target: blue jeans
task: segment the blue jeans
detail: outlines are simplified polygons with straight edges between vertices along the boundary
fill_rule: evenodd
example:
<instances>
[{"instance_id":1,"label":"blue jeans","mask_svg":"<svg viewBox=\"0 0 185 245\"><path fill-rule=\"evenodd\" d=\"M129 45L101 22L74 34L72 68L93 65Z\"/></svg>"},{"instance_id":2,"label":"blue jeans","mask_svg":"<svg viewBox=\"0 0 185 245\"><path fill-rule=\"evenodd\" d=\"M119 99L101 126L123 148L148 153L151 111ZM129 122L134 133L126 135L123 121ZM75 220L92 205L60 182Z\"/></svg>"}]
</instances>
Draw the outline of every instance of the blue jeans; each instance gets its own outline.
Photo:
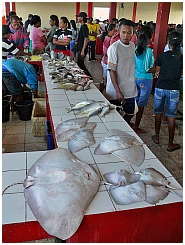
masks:
<instances>
[{"instance_id":1,"label":"blue jeans","mask_svg":"<svg viewBox=\"0 0 185 245\"><path fill-rule=\"evenodd\" d=\"M152 83L153 83L152 79L137 79L136 77L136 83L138 94L137 98L136 96L136 101L138 105L139 106L143 106L143 107L147 105L148 104L148 100L152 89Z\"/></svg>"},{"instance_id":2,"label":"blue jeans","mask_svg":"<svg viewBox=\"0 0 185 245\"><path fill-rule=\"evenodd\" d=\"M155 88L154 101L154 113L157 114L163 114L164 107L165 101L166 103L166 114L164 114L168 117L175 118L176 116L177 108L179 100L179 90L167 90L163 89Z\"/></svg>"}]
</instances>

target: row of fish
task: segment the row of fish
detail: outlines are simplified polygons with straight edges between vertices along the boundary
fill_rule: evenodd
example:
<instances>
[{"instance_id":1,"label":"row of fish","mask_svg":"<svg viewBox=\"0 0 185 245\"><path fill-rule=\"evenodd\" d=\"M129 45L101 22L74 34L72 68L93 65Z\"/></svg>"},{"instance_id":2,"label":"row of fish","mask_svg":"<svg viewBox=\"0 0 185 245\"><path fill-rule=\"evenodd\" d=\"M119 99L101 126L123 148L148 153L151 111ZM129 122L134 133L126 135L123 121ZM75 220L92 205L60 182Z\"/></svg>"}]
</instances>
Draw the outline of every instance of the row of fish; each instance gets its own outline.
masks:
<instances>
[{"instance_id":1,"label":"row of fish","mask_svg":"<svg viewBox=\"0 0 185 245\"><path fill-rule=\"evenodd\" d=\"M166 198L170 192L177 195L181 198L183 198L175 192L170 189L174 189L174 187L170 186L170 182L166 178L166 177L159 172L153 168L147 168L142 170L141 170L132 174L125 170L119 170L112 172L107 173L103 175L103 176L106 181L104 181L105 184L110 185L109 191L114 201L118 205L126 205L138 202L145 201L151 204L155 204L162 200Z\"/></svg>"}]
</instances>

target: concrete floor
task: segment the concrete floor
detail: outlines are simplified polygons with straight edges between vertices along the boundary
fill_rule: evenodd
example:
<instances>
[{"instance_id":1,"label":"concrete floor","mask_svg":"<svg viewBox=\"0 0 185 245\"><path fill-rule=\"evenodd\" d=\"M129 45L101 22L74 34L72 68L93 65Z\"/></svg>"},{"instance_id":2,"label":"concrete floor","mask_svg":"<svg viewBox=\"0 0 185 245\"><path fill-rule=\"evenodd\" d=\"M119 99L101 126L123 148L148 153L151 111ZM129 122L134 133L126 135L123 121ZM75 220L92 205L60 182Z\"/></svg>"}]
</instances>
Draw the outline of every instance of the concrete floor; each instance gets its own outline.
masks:
<instances>
[{"instance_id":1,"label":"concrete floor","mask_svg":"<svg viewBox=\"0 0 185 245\"><path fill-rule=\"evenodd\" d=\"M155 134L154 128L153 105L153 96L151 93L148 104L145 108L143 118L142 118L140 127L148 130L147 134L140 134L141 139L145 142L150 149L162 163L172 174L176 180L180 183L181 187L183 184L183 144L182 125L182 121L176 119L176 125L174 142L181 144L181 149L177 151L171 152L171 153L167 151L168 137L168 125L162 125L160 135L160 144L156 146L150 137ZM15 112L13 115L11 113L9 122L2 123L2 149L4 153L10 152L29 151L36 151L47 150L47 146L44 137L34 137L32 134L31 121L20 121L18 116ZM101 56L97 56L98 60L94 62L88 62L88 59L86 57L86 64L90 72L93 77L95 85L99 86L99 83L102 79L102 69L100 61ZM56 241L53 239L45 239L37 241L30 241L33 243L53 243ZM183 103L181 99L178 108L178 112L183 112ZM182 115L177 112L177 118L180 118ZM134 117L131 121L134 122Z\"/></svg>"}]
</instances>

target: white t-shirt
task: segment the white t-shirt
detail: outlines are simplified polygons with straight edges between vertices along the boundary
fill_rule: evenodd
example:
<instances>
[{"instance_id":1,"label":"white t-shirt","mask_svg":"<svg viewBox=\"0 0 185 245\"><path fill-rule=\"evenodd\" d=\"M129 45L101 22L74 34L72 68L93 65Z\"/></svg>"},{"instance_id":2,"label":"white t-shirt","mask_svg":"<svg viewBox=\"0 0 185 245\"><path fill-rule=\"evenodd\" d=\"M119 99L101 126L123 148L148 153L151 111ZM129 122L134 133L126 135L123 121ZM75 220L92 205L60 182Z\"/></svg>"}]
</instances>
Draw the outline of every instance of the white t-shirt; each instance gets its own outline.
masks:
<instances>
[{"instance_id":1,"label":"white t-shirt","mask_svg":"<svg viewBox=\"0 0 185 245\"><path fill-rule=\"evenodd\" d=\"M123 94L125 99L137 97L137 90L135 80L135 63L134 59L135 47L133 43L131 41L128 46L124 44L119 40L118 40L109 47L107 51L108 58L107 71L107 79L106 92L106 96L108 100L113 100L117 99L116 96L116 92L111 80L109 72L109 70L113 70L116 71L117 75L118 84L120 89Z\"/></svg>"},{"instance_id":2,"label":"white t-shirt","mask_svg":"<svg viewBox=\"0 0 185 245\"><path fill-rule=\"evenodd\" d=\"M31 31L34 25L30 25L29 23L27 30L27 31L29 34L30 32L29 37L31 41Z\"/></svg>"}]
</instances>

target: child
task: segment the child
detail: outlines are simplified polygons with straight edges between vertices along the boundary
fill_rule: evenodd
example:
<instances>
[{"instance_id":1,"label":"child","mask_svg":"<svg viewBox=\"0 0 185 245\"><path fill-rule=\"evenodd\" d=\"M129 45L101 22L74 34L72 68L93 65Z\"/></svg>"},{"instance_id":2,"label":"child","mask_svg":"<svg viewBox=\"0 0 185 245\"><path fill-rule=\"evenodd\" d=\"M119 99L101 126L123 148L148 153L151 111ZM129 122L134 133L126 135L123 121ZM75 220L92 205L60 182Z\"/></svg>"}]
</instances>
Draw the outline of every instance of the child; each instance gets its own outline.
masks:
<instances>
[{"instance_id":1,"label":"child","mask_svg":"<svg viewBox=\"0 0 185 245\"><path fill-rule=\"evenodd\" d=\"M108 27L108 31L107 35L104 40L103 45L103 55L101 63L102 64L103 72L103 79L100 83L100 85L99 89L102 94L106 86L107 78L107 50L110 45L110 42L111 38L114 34L116 26L115 24L110 24Z\"/></svg>"},{"instance_id":2,"label":"child","mask_svg":"<svg viewBox=\"0 0 185 245\"><path fill-rule=\"evenodd\" d=\"M148 47L148 45L152 36L152 28L149 26L143 26L140 31L135 52L135 72L136 84L138 92L138 97L137 95L136 99L138 106L139 111L137 112L136 117L135 123L133 127L134 131L139 134L140 133L144 133L148 132L144 129L139 128L139 125L144 111L144 107L147 105L148 101L152 88L153 81L153 77L152 73L156 72L155 71L154 64L154 57L152 49Z\"/></svg>"},{"instance_id":3,"label":"child","mask_svg":"<svg viewBox=\"0 0 185 245\"><path fill-rule=\"evenodd\" d=\"M165 115L168 117L169 125L168 123L169 138L167 151L171 152L179 149L182 147L178 144L173 143L175 127L175 118L178 104L179 100L179 80L182 75L183 67L183 56L180 51L180 47L182 40L182 35L179 31L174 31L170 33L168 39L168 43L170 50L166 52L159 54L156 61L156 77L158 77L158 81L157 81L155 90L154 99L154 111L156 115L155 120L155 132L156 134L152 136L154 143L159 144L159 135L161 123L161 118L163 113L165 101L166 101L166 111Z\"/></svg>"}]
</instances>

